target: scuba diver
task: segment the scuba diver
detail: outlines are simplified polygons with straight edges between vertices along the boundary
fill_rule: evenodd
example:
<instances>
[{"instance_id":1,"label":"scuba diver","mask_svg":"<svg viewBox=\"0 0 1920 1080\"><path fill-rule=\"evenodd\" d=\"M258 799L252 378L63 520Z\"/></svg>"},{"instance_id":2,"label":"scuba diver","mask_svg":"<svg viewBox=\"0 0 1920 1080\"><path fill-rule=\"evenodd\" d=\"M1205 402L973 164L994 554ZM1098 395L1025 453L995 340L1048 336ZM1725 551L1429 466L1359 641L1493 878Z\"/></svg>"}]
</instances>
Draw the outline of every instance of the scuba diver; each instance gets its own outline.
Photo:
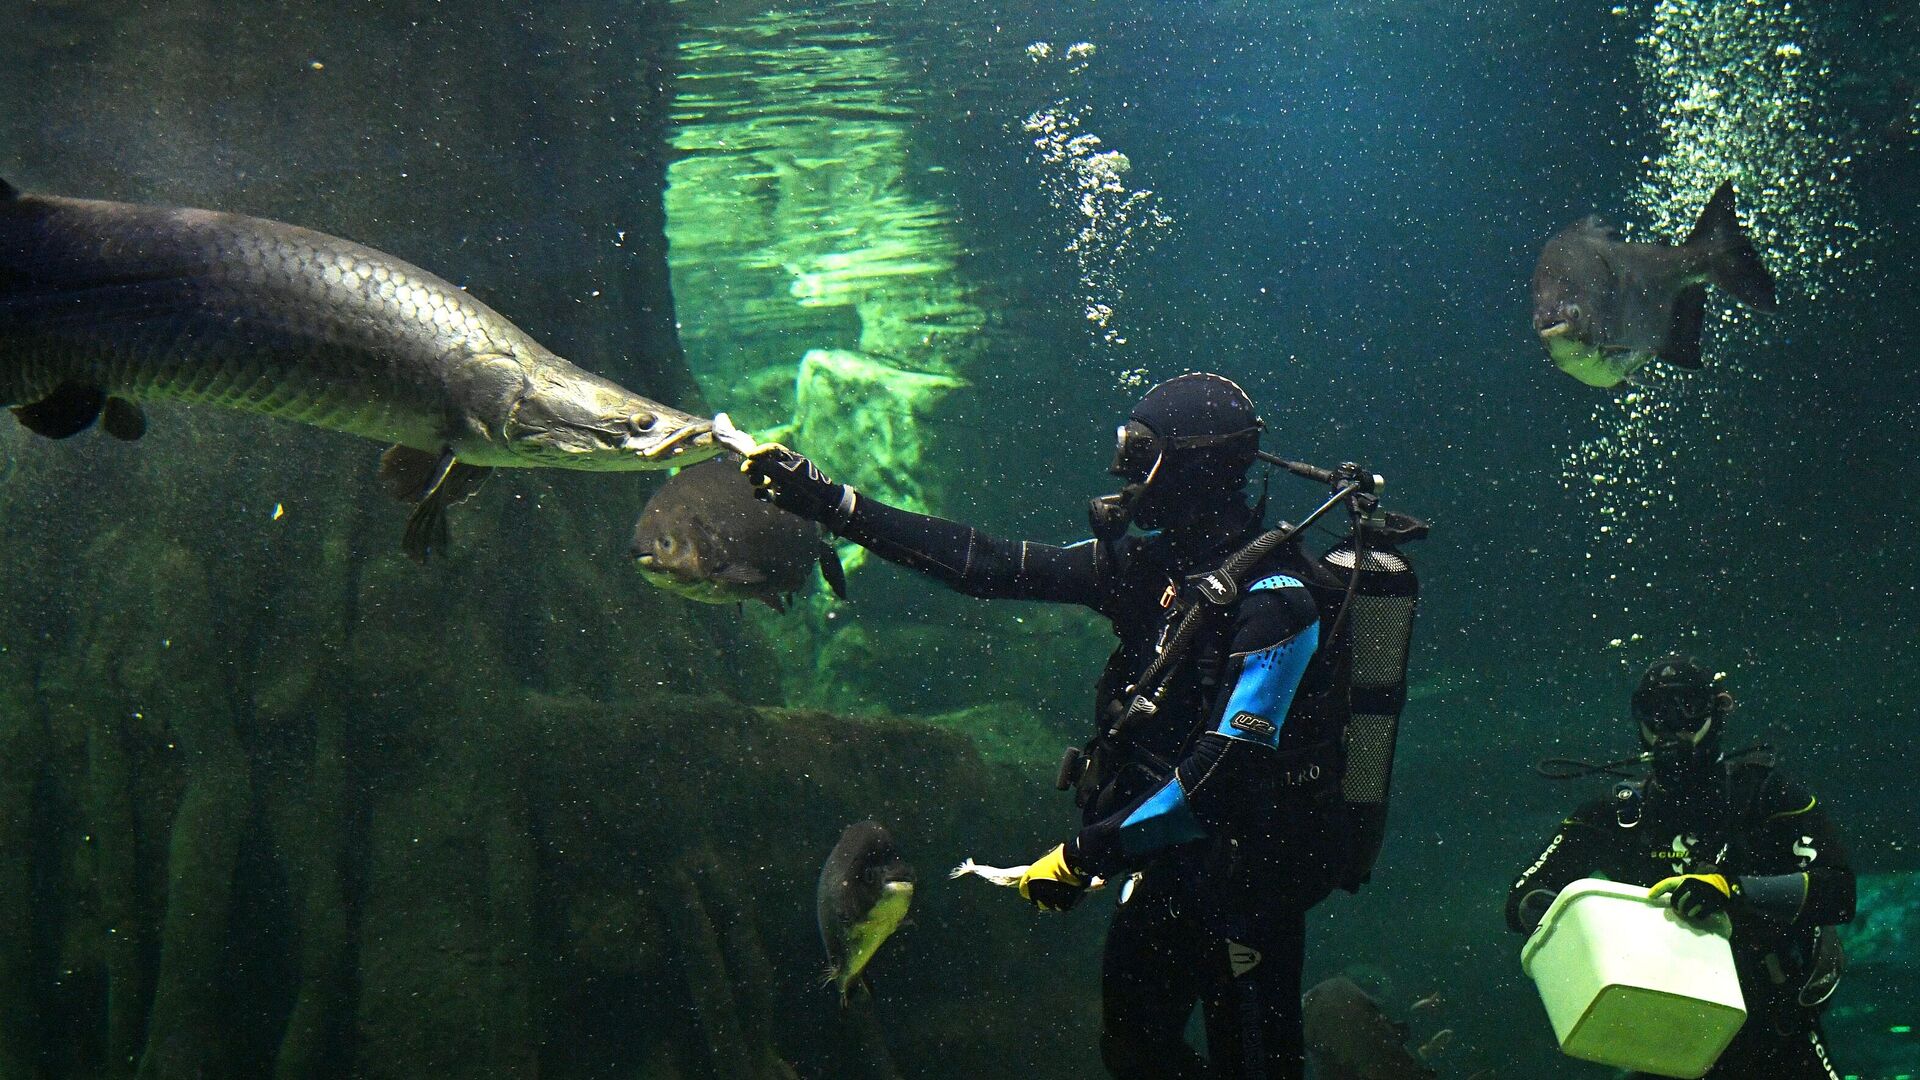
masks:
<instances>
[{"instance_id":1,"label":"scuba diver","mask_svg":"<svg viewBox=\"0 0 1920 1080\"><path fill-rule=\"evenodd\" d=\"M1031 864L1018 884L1021 895L1046 911L1070 909L1097 875L1122 884L1103 952L1101 1054L1113 1076L1146 1080L1227 1076L1236 1080L1297 1080L1303 1073L1300 985L1307 909L1351 877L1356 833L1341 794L1343 725L1349 720L1350 650L1325 645L1351 639L1312 589L1338 597L1346 581L1303 553L1296 528L1265 529L1265 497L1252 503L1244 490L1255 459L1269 460L1338 489L1302 526L1341 504L1377 529L1346 555L1354 581L1398 540L1424 535L1424 524L1378 511L1369 494L1380 481L1350 465L1329 473L1260 452L1261 425L1248 394L1226 377L1194 372L1160 383L1144 395L1121 428L1110 472L1126 481L1121 492L1092 501L1093 539L1068 546L998 539L961 524L885 506L829 479L807 459L781 446L762 447L743 464L761 497L969 596L1079 604L1108 618L1120 640L1099 683L1094 739L1068 754L1058 786L1076 788L1084 827ZM1393 598L1403 632L1413 617L1412 573L1404 561L1393 563L1405 585ZM1208 1058L1188 1046L1184 1032L1196 1003L1204 1009ZM1405 633L1397 639L1399 691L1392 718L1404 700Z\"/></svg>"},{"instance_id":2,"label":"scuba diver","mask_svg":"<svg viewBox=\"0 0 1920 1080\"><path fill-rule=\"evenodd\" d=\"M1559 891L1577 878L1600 877L1649 887L1687 921L1708 921L1723 911L1732 920L1731 946L1749 1017L1706 1077L1838 1080L1818 1020L1845 966L1834 928L1855 915L1855 877L1840 836L1815 798L1780 774L1765 746L1729 755L1722 750L1723 727L1735 701L1696 660L1675 654L1650 666L1630 700L1643 752L1635 758L1589 769L1589 775L1637 760L1651 763L1649 777L1616 784L1613 795L1584 805L1562 823L1553 839L1512 886L1506 906L1507 922L1515 932L1532 932Z\"/></svg>"}]
</instances>

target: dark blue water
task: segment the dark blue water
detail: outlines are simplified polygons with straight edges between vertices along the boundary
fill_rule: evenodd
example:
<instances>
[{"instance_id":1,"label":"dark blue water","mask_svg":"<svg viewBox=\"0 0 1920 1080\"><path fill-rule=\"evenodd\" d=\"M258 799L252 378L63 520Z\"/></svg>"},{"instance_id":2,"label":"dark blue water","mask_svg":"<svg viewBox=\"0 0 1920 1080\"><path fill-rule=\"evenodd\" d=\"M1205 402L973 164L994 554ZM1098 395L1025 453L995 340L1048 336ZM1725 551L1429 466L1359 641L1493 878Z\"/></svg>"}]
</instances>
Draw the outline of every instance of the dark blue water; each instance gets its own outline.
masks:
<instances>
[{"instance_id":1,"label":"dark blue water","mask_svg":"<svg viewBox=\"0 0 1920 1080\"><path fill-rule=\"evenodd\" d=\"M1437 990L1412 1034L1457 1033L1436 1064L1444 1077L1608 1076L1560 1056L1499 911L1507 888L1563 815L1603 783L1539 779L1538 758L1631 753L1626 696L1647 661L1677 648L1727 673L1734 746L1765 739L1837 819L1865 882L1852 970L1827 1019L1843 1075L1920 1073L1915 678L1920 299L1910 268L1920 231L1920 23L1879 7L1198 2L574 3L509 14L394 1L354 15L36 4L0 46L0 175L28 190L242 210L327 229L406 256L467 287L581 365L791 440L864 490L1005 534L1062 543L1085 536L1085 499L1107 489L1112 426L1147 384L1192 369L1230 375L1257 401L1271 452L1384 473L1390 505L1433 522L1414 554L1424 585L1388 844L1371 886L1315 909L1307 978L1356 974L1397 1013ZM1080 741L1107 631L1088 615L967 601L883 564L854 570L850 604L809 595L788 615L694 606L643 585L620 554L653 479L503 474L461 515L451 563L420 574L394 554L400 512L373 492L373 446L272 421L159 407L144 443L44 443L0 419L2 870L18 899L0 910L0 1078L88 1076L160 1076L292 1075L841 1076L871 1066L871 1043L816 988L811 874L845 823L886 817L922 873L917 919L875 961L876 1013L900 1076L1094 1075L1101 899L1063 919L1033 920L1010 895L939 875L962 856L1014 864L1070 833L1076 811L1050 788L1054 746ZM1706 368L1612 393L1554 371L1530 331L1526 283L1544 239L1589 212L1658 232L1662 155L1704 153L1670 126L1699 59L1749 31L1792 123L1730 143L1749 217L1814 249L1762 245L1783 285L1779 316L1710 324ZM1127 158L1090 220L1078 208L1089 153L1051 160L1031 126L1045 116ZM1645 35L1714 10L1732 20L1661 65ZM1274 517L1303 514L1322 492L1282 475L1269 488ZM884 365L820 382L824 354Z\"/></svg>"}]
</instances>

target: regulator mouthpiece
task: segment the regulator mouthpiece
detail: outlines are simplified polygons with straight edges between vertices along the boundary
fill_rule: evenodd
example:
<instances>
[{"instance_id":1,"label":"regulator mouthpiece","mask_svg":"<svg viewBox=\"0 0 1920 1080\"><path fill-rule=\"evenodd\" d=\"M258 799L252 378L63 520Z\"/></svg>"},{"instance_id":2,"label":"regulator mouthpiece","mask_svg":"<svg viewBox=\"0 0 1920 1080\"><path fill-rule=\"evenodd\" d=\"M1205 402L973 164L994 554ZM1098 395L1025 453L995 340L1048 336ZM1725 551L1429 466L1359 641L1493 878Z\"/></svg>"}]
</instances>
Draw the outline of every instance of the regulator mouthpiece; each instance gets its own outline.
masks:
<instances>
[{"instance_id":1,"label":"regulator mouthpiece","mask_svg":"<svg viewBox=\"0 0 1920 1080\"><path fill-rule=\"evenodd\" d=\"M1130 526L1147 487L1144 483L1127 484L1120 492L1096 497L1089 502L1089 526L1094 537L1101 542L1110 542L1124 535Z\"/></svg>"}]
</instances>

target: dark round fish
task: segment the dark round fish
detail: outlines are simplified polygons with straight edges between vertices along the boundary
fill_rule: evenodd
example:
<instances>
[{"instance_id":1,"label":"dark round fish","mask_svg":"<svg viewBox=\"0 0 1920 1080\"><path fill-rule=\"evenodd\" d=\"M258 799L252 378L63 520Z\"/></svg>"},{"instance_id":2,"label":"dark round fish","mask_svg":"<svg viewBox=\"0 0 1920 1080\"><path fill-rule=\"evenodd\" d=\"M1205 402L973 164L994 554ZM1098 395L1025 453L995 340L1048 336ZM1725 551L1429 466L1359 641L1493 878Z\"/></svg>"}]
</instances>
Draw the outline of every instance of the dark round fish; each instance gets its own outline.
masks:
<instances>
[{"instance_id":1,"label":"dark round fish","mask_svg":"<svg viewBox=\"0 0 1920 1080\"><path fill-rule=\"evenodd\" d=\"M835 594L844 599L847 586L837 554L814 524L753 497L750 481L739 471L740 458L731 454L678 471L648 502L637 521L630 551L641 574L654 584L696 601L719 604L758 600L784 612L787 598L808 585L817 565Z\"/></svg>"},{"instance_id":2,"label":"dark round fish","mask_svg":"<svg viewBox=\"0 0 1920 1080\"><path fill-rule=\"evenodd\" d=\"M864 821L848 827L826 860L817 885L816 902L819 927L828 960L827 980L838 989L843 1005L854 981L865 982L863 972L880 946L899 926L907 914L913 891L914 871L900 856L887 830L875 821Z\"/></svg>"},{"instance_id":3,"label":"dark round fish","mask_svg":"<svg viewBox=\"0 0 1920 1080\"><path fill-rule=\"evenodd\" d=\"M1335 976L1313 986L1303 997L1304 1040L1309 1061L1318 1080L1428 1080L1438 1074L1405 1046L1409 1032L1405 1024L1390 1020L1379 1004L1347 976Z\"/></svg>"},{"instance_id":4,"label":"dark round fish","mask_svg":"<svg viewBox=\"0 0 1920 1080\"><path fill-rule=\"evenodd\" d=\"M1718 285L1746 305L1761 312L1776 311L1775 285L1736 214L1734 189L1725 181L1711 197L1686 241L1678 246L1652 242L1623 242L1603 220L1592 216L1556 234L1543 249L1532 279L1532 325L1557 367L1590 386L1609 387L1619 384L1655 357L1682 368L1700 368L1707 283Z\"/></svg>"}]
</instances>

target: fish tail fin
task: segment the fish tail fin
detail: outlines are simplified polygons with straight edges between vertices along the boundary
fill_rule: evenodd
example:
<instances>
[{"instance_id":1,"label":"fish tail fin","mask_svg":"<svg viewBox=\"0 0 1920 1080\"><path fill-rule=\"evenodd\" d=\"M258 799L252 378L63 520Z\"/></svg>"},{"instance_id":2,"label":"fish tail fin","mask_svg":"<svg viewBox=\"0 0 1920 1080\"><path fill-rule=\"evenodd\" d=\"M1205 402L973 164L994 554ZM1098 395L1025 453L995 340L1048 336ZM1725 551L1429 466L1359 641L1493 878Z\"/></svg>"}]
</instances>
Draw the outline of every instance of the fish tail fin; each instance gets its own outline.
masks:
<instances>
[{"instance_id":1,"label":"fish tail fin","mask_svg":"<svg viewBox=\"0 0 1920 1080\"><path fill-rule=\"evenodd\" d=\"M1721 183L1707 203L1686 242L1687 247L1702 250L1707 258L1707 273L1712 281L1728 291L1744 304L1756 310L1769 313L1778 310L1774 279L1763 263L1748 233L1739 223L1736 212L1734 187L1729 179Z\"/></svg>"},{"instance_id":2,"label":"fish tail fin","mask_svg":"<svg viewBox=\"0 0 1920 1080\"><path fill-rule=\"evenodd\" d=\"M842 601L848 599L847 581L845 571L836 547L832 543L823 541L819 559L819 565L823 578L835 596Z\"/></svg>"},{"instance_id":3,"label":"fish tail fin","mask_svg":"<svg viewBox=\"0 0 1920 1080\"><path fill-rule=\"evenodd\" d=\"M1665 342L1658 352L1659 358L1668 364L1685 369L1699 369L1702 365L1702 335L1704 326L1706 289L1704 284L1695 284L1684 289L1676 299L1670 329Z\"/></svg>"}]
</instances>

